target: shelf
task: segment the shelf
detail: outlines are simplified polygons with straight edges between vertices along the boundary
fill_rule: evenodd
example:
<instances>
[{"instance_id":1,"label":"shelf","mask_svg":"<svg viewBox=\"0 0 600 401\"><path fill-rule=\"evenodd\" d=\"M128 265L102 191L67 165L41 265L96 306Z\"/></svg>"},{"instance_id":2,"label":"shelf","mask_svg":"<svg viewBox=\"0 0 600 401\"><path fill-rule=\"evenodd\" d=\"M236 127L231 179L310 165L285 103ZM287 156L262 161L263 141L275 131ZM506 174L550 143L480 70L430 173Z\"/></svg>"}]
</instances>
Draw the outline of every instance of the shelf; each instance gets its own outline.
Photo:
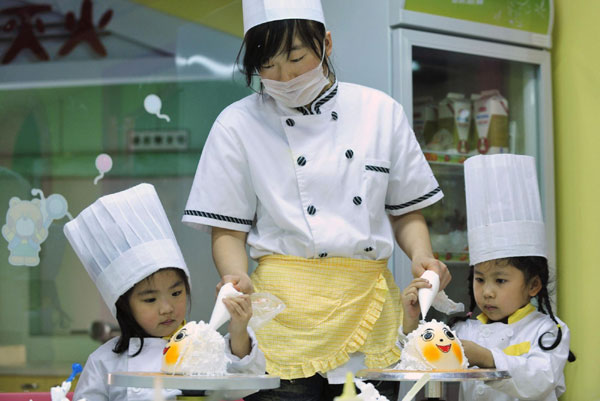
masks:
<instances>
[{"instance_id":1,"label":"shelf","mask_svg":"<svg viewBox=\"0 0 600 401\"><path fill-rule=\"evenodd\" d=\"M443 262L450 263L469 263L469 256L468 252L461 252L439 251L434 251L434 257L439 260Z\"/></svg>"},{"instance_id":2,"label":"shelf","mask_svg":"<svg viewBox=\"0 0 600 401\"><path fill-rule=\"evenodd\" d=\"M462 166L465 161L468 157L476 155L474 154L452 154L444 152L439 152L424 150L424 154L427 161L431 164L439 165L458 166Z\"/></svg>"}]
</instances>

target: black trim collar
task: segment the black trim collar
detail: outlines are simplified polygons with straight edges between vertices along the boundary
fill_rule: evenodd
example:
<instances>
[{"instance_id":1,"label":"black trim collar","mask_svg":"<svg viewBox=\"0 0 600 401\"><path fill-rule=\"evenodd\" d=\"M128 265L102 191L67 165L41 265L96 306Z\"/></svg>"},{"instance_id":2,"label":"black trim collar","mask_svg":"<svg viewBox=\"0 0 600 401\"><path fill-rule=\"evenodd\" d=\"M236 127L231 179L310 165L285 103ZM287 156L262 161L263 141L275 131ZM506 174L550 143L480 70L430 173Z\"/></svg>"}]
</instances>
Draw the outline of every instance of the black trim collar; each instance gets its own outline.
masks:
<instances>
[{"instance_id":1,"label":"black trim collar","mask_svg":"<svg viewBox=\"0 0 600 401\"><path fill-rule=\"evenodd\" d=\"M308 115L321 114L320 108L326 103L335 97L337 93L338 87L338 83L337 78L332 86L318 97L311 103L310 107L304 107L304 106L296 108L299 111L304 115Z\"/></svg>"}]
</instances>

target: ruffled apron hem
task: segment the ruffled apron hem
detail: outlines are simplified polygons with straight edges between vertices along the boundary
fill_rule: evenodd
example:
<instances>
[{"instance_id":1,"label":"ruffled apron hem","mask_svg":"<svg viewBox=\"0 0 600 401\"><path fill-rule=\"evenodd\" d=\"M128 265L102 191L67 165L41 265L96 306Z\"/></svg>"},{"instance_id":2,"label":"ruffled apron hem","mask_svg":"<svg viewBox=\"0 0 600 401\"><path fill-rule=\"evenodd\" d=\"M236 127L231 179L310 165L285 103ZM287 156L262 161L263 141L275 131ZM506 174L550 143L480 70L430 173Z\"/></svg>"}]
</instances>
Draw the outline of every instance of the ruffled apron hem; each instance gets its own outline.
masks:
<instances>
[{"instance_id":1,"label":"ruffled apron hem","mask_svg":"<svg viewBox=\"0 0 600 401\"><path fill-rule=\"evenodd\" d=\"M352 353L358 352L365 343L375 324L381 315L386 299L386 295L388 288L385 278L380 274L374 289L375 292L367 310L355 331L342 346L339 350L332 354L321 359L306 361L302 363L290 365L285 365L279 364L271 360L266 355L267 372L286 380L310 377L319 372L326 372L336 368L348 362ZM393 364L400 359L400 350L395 345L385 352L375 354L369 353L365 353L365 362L368 368L384 368Z\"/></svg>"}]
</instances>

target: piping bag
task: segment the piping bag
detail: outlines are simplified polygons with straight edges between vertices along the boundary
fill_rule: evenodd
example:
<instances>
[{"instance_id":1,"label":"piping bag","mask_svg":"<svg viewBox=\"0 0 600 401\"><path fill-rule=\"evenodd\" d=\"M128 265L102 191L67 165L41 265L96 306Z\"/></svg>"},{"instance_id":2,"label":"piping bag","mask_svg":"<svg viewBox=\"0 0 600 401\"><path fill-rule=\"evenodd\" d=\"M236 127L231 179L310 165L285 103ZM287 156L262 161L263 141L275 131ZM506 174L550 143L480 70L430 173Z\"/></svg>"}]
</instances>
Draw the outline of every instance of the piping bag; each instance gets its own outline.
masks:
<instances>
[{"instance_id":1,"label":"piping bag","mask_svg":"<svg viewBox=\"0 0 600 401\"><path fill-rule=\"evenodd\" d=\"M438 274L430 270L426 270L421 277L427 279L431 284L433 288L422 288L418 290L418 298L423 318L424 321L427 313L432 306L437 310L446 314L450 314L464 311L464 304L452 301L443 290L439 292L440 279Z\"/></svg>"},{"instance_id":2,"label":"piping bag","mask_svg":"<svg viewBox=\"0 0 600 401\"><path fill-rule=\"evenodd\" d=\"M72 366L72 372L70 376L59 386L55 386L50 389L50 395L52 401L69 401L66 395L69 391L73 380L78 374L82 372L82 366L78 363L74 363Z\"/></svg>"},{"instance_id":3,"label":"piping bag","mask_svg":"<svg viewBox=\"0 0 600 401\"><path fill-rule=\"evenodd\" d=\"M346 379L345 383L343 387L343 391L341 395L334 398L334 401L362 401L362 399L357 395L354 382L354 377L352 372L347 372Z\"/></svg>"},{"instance_id":4,"label":"piping bag","mask_svg":"<svg viewBox=\"0 0 600 401\"><path fill-rule=\"evenodd\" d=\"M430 288L420 288L418 291L418 298L422 317L424 321L428 312L433 303L434 299L437 295L439 291L440 281L439 275L433 271L427 270L422 274L421 278L428 280L432 287Z\"/></svg>"},{"instance_id":5,"label":"piping bag","mask_svg":"<svg viewBox=\"0 0 600 401\"><path fill-rule=\"evenodd\" d=\"M252 306L252 316L248 324L252 329L256 331L263 325L272 319L278 314L285 309L285 304L278 298L272 294L264 292L262 293L254 293L250 295ZM233 297L243 295L243 293L236 290L232 283L226 283L221 288L218 294L215 304L208 326L214 330L218 329L232 317L222 301L225 297Z\"/></svg>"},{"instance_id":6,"label":"piping bag","mask_svg":"<svg viewBox=\"0 0 600 401\"><path fill-rule=\"evenodd\" d=\"M219 328L231 318L231 316L225 305L222 301L226 297L232 297L241 295L243 294L235 289L232 283L225 283L221 288L218 294L213 311L212 312L210 320L208 324L209 327L215 330Z\"/></svg>"}]
</instances>

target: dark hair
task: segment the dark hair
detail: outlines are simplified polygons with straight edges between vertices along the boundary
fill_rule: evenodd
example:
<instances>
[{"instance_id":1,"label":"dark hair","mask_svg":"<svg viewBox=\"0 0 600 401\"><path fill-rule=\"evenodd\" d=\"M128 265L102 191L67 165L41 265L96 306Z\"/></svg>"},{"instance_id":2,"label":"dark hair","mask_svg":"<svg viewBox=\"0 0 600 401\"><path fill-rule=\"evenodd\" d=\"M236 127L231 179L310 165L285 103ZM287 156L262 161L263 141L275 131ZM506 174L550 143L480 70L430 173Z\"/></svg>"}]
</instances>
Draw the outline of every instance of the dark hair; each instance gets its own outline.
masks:
<instances>
[{"instance_id":1,"label":"dark hair","mask_svg":"<svg viewBox=\"0 0 600 401\"><path fill-rule=\"evenodd\" d=\"M145 337L151 337L137 322L134 317L130 305L130 300L134 287L133 287L119 297L115 304L116 308L116 316L121 332L120 337L112 351L119 354L128 351L130 339L135 337L140 338L140 346L136 353L130 356L137 356L142 350ZM188 305L191 305L190 288L187 276L183 270L178 268L165 268L159 270L142 280L151 280L156 273L166 270L173 270L184 283L186 291Z\"/></svg>"},{"instance_id":2,"label":"dark hair","mask_svg":"<svg viewBox=\"0 0 600 401\"><path fill-rule=\"evenodd\" d=\"M551 334L551 332L547 332L541 335L537 342L542 350L552 350L558 346L562 338L562 329L552 310L548 289L549 277L549 271L547 258L539 256L525 256L523 257L511 257L495 260L498 264L512 265L524 274L525 282L528 283L536 277L539 277L541 284L541 288L535 297L537 301L538 309L541 313L547 314L556 324L558 329L554 343L549 346L543 345L542 340L546 334ZM452 326L459 321L466 321L475 308L476 304L473 288L474 274L474 266L470 266L470 270L468 280L469 284L468 288L470 301L469 312L465 317L456 316L452 317L449 322L449 326ZM575 356L570 350L568 359L570 363L576 360Z\"/></svg>"},{"instance_id":3,"label":"dark hair","mask_svg":"<svg viewBox=\"0 0 600 401\"><path fill-rule=\"evenodd\" d=\"M245 35L243 42L236 59L236 63L246 78L246 84L250 86L253 78L267 61L281 52L290 54L296 34L302 43L309 48L320 58L325 50L323 46L326 32L323 24L317 21L302 19L285 19L264 23L251 28ZM331 65L327 57L325 56L323 64L332 75L333 72ZM240 60L243 50L245 49L241 65Z\"/></svg>"}]
</instances>

